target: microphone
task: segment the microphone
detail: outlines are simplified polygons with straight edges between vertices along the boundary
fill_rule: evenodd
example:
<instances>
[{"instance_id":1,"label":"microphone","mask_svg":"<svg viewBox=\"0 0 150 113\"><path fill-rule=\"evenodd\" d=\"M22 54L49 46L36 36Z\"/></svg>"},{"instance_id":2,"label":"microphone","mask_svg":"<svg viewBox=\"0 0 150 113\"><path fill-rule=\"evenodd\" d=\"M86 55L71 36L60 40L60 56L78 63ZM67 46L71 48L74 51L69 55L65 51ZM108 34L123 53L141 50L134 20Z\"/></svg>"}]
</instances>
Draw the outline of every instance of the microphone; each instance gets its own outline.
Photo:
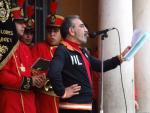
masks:
<instances>
[{"instance_id":1,"label":"microphone","mask_svg":"<svg viewBox=\"0 0 150 113\"><path fill-rule=\"evenodd\" d=\"M107 32L112 30L116 28L109 28L107 29L95 32L89 33L90 38L97 38L95 37L102 34L106 34Z\"/></svg>"}]
</instances>

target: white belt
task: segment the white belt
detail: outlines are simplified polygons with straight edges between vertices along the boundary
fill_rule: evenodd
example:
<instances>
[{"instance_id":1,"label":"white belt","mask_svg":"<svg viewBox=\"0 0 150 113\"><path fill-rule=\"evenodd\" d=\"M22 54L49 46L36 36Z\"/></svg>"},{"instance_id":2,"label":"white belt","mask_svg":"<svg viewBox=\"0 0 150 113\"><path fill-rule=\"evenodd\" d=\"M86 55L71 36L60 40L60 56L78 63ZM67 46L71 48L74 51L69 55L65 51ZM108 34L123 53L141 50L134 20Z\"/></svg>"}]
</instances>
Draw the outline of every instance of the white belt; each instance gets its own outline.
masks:
<instances>
[{"instance_id":1,"label":"white belt","mask_svg":"<svg viewBox=\"0 0 150 113\"><path fill-rule=\"evenodd\" d=\"M64 102L61 102L59 106L61 109L65 109L78 110L90 110L91 112L92 108L92 104L77 104Z\"/></svg>"}]
</instances>

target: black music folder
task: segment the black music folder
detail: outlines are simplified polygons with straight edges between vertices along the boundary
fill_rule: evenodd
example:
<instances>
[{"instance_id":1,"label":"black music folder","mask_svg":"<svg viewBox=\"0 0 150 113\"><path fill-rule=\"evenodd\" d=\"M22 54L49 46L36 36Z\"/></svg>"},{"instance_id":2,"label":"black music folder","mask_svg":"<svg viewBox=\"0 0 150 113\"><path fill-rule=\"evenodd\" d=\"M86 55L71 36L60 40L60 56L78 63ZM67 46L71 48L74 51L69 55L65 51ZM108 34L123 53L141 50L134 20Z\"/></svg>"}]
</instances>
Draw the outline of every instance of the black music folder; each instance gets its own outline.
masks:
<instances>
[{"instance_id":1,"label":"black music folder","mask_svg":"<svg viewBox=\"0 0 150 113\"><path fill-rule=\"evenodd\" d=\"M38 58L32 66L33 71L34 70L41 71L47 71L50 63L50 60L49 60L42 58Z\"/></svg>"}]
</instances>

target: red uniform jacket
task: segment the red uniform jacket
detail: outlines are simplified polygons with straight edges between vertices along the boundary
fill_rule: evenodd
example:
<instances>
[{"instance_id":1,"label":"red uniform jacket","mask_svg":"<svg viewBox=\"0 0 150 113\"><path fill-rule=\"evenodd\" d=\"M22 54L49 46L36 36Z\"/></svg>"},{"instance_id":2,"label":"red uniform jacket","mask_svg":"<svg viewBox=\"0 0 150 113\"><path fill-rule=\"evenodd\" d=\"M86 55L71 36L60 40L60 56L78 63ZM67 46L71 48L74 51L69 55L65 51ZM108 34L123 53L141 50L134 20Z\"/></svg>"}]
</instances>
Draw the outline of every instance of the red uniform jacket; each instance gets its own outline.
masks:
<instances>
[{"instance_id":1,"label":"red uniform jacket","mask_svg":"<svg viewBox=\"0 0 150 113\"><path fill-rule=\"evenodd\" d=\"M48 95L42 92L36 92L37 109L37 113L58 113L59 98L51 95ZM35 44L35 45L32 49L32 53L34 61L35 61L39 58L43 58L51 61L56 48L56 46L54 47L55 46L51 46L46 42L42 42Z\"/></svg>"},{"instance_id":2,"label":"red uniform jacket","mask_svg":"<svg viewBox=\"0 0 150 113\"><path fill-rule=\"evenodd\" d=\"M13 54L12 56L4 67L0 71L0 87L1 85L0 92L0 113L36 113L35 99L34 94L32 91L19 91L20 88L22 84L23 78L25 76L31 77L29 76L31 76L30 69L30 68L32 64L32 59L31 55L30 50L23 42L19 42L19 44L16 50Z\"/></svg>"}]
</instances>

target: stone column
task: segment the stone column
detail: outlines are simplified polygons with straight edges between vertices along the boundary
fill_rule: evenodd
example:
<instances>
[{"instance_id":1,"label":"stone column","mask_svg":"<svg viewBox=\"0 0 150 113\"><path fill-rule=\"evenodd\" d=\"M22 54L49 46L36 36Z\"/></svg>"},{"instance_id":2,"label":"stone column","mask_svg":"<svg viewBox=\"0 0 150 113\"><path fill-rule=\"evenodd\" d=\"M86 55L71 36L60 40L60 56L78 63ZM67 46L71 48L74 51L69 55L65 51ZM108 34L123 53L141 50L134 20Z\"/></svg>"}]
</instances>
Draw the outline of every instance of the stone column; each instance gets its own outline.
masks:
<instances>
[{"instance_id":1,"label":"stone column","mask_svg":"<svg viewBox=\"0 0 150 113\"><path fill-rule=\"evenodd\" d=\"M122 52L130 43L131 39L133 30L132 15L132 0L99 0L99 30L114 27L118 29L120 33L121 42L121 46ZM126 109L125 106L125 102L123 94L123 90L121 80L120 67L119 69L119 65L116 69L104 73L104 109L104 113L125 113ZM122 75L123 83L125 91L125 96L127 104L127 112L129 113L133 113L135 112L134 107L134 98L133 94L134 86L134 76L133 59L130 61L125 62L121 65L122 71ZM107 59L118 54L119 54L119 41L116 29L108 32L108 38L106 38L103 42L103 48L104 52L103 53L104 59ZM99 39L99 51L100 49L100 41Z\"/></svg>"},{"instance_id":2,"label":"stone column","mask_svg":"<svg viewBox=\"0 0 150 113\"><path fill-rule=\"evenodd\" d=\"M150 113L150 79L150 40L146 42L135 57L135 78L136 90L138 98L139 108L138 113ZM149 31L150 33L150 4L149 6L150 2L149 0L142 0L144 1L138 0L133 0L133 4L134 8L133 10L134 16L133 14L134 22L134 29L141 29L145 31Z\"/></svg>"}]
</instances>

